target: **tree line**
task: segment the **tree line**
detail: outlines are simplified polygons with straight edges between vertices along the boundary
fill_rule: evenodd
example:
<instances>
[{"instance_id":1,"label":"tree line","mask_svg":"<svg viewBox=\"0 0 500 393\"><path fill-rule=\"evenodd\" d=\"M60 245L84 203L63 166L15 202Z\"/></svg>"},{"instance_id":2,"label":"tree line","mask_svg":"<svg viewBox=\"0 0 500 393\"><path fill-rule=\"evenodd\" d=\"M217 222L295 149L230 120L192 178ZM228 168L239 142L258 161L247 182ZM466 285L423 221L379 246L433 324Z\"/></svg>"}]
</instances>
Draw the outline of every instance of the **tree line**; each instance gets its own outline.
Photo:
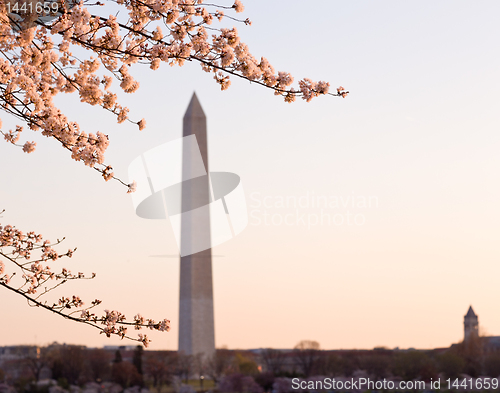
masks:
<instances>
[{"instance_id":1,"label":"tree line","mask_svg":"<svg viewBox=\"0 0 500 393\"><path fill-rule=\"evenodd\" d=\"M185 392L197 390L217 390L223 393L247 392L254 393L271 392L278 379L299 377L308 378L316 376L339 377L351 377L362 371L366 375L378 380L391 377L403 380L421 380L428 381L439 377L454 378L466 374L472 377L485 376L500 377L500 351L496 351L486 345L483 339L477 339L445 349L424 350L391 350L384 348L376 348L372 350L350 350L332 351L322 350L316 341L300 341L293 350L281 350L269 348L252 351L240 350L218 349L212 358L206 360L200 356L185 355L174 351L144 351L141 345L134 350L120 349L116 350L96 349L67 345L54 345L34 350L17 359L4 362L0 367L0 379L13 385L20 392L36 391L36 381L45 378L53 378L62 387L68 389L70 385L82 386L89 382L113 382L125 388L135 386L146 387L157 392L177 390L183 384Z\"/></svg>"}]
</instances>

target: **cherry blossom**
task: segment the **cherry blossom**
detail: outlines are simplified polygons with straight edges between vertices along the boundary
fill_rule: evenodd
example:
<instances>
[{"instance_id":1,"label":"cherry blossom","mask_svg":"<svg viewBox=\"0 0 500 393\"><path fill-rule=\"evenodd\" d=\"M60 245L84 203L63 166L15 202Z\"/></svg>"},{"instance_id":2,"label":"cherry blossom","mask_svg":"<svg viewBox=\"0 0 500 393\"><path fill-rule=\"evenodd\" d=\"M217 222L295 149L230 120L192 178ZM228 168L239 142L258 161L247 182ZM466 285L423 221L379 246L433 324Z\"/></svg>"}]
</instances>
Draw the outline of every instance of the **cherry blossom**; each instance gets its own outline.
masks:
<instances>
[{"instance_id":1,"label":"cherry blossom","mask_svg":"<svg viewBox=\"0 0 500 393\"><path fill-rule=\"evenodd\" d=\"M136 191L137 185L136 181L134 181L130 184L128 184L128 189L127 193L132 193Z\"/></svg>"},{"instance_id":2,"label":"cherry blossom","mask_svg":"<svg viewBox=\"0 0 500 393\"><path fill-rule=\"evenodd\" d=\"M33 152L35 149L36 143L34 142L25 142L23 146L23 150L24 152L29 153Z\"/></svg>"},{"instance_id":3,"label":"cherry blossom","mask_svg":"<svg viewBox=\"0 0 500 393\"><path fill-rule=\"evenodd\" d=\"M118 102L116 93L112 89L112 80L117 79L120 90L132 94L140 87L131 70L136 63L149 64L151 70L158 70L162 62L171 66L182 66L186 61L199 62L203 71L213 74L213 78L223 91L230 87L232 77L242 78L270 89L287 102L293 102L298 96L309 102L314 97L328 94L345 98L348 92L343 89L329 94L329 82L314 82L307 78L298 81L298 89L292 87L294 78L285 71L276 72L266 58L256 59L242 41L236 28L216 28L213 21L227 19L246 25L252 23L247 19L238 19L235 14L245 11L242 2L237 0L231 5L206 4L201 0L111 0L107 2L122 9L114 15L104 15L101 2L92 0L70 1L57 1L57 12L34 9L37 3L30 0L25 1L32 11L23 13L13 11L12 7L18 0L0 1L0 93L2 109L19 120L29 129L59 142L61 146L71 152L71 158L99 171L106 181L113 178L129 186L114 176L105 162L105 153L109 143L109 137L101 132L87 133L55 106L53 98L62 93L73 93L78 95L82 103L100 107L115 116L118 123L129 121L129 110ZM0 130L6 141L19 146L28 154L35 150L35 142L28 142L18 145L24 127L20 125L14 130ZM83 49L89 54L87 58L78 57L72 52ZM146 120L136 122L140 131L145 128Z\"/></svg>"},{"instance_id":4,"label":"cherry blossom","mask_svg":"<svg viewBox=\"0 0 500 393\"><path fill-rule=\"evenodd\" d=\"M62 253L56 250L65 239L58 240L53 243L34 232L25 233L10 225L0 226L0 259L0 285L26 298L30 305L43 308L65 318L92 326L108 337L115 336L137 341L146 346L151 342L145 335L139 334L137 339L128 335L128 327L133 327L136 331L144 328L164 332L170 330L170 321L166 319L157 322L152 319L144 318L138 314L132 321L128 321L125 315L116 310L104 310L103 314L99 315L94 311L102 302L96 298L87 305L78 295L64 296L51 301L47 300L52 290L73 280L86 280L95 278L95 273L89 276L81 272L75 273L64 267L59 270L53 269L48 265L65 258L71 258L76 249L71 249ZM4 260L14 271L8 275Z\"/></svg>"}]
</instances>

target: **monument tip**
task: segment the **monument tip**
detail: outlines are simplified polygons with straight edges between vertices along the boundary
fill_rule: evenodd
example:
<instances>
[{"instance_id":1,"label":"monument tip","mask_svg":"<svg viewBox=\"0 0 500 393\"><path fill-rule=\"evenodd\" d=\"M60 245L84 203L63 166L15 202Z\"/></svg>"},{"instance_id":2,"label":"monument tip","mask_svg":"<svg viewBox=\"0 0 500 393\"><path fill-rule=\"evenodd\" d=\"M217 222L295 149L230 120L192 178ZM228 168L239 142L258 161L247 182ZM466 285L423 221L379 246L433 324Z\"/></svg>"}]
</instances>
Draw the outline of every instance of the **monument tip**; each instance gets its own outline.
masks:
<instances>
[{"instance_id":1,"label":"monument tip","mask_svg":"<svg viewBox=\"0 0 500 393\"><path fill-rule=\"evenodd\" d=\"M189 117L201 117L205 118L206 117L196 94L194 91L191 100L185 113L184 118Z\"/></svg>"}]
</instances>

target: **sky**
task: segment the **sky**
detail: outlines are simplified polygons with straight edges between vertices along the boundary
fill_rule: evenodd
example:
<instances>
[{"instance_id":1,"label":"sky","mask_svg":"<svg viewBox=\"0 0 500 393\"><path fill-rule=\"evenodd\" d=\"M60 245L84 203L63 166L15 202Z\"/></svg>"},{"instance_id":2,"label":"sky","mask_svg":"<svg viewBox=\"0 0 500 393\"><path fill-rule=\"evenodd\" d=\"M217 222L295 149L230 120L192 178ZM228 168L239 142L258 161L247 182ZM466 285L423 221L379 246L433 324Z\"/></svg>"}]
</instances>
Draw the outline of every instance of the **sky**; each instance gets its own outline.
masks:
<instances>
[{"instance_id":1,"label":"sky","mask_svg":"<svg viewBox=\"0 0 500 393\"><path fill-rule=\"evenodd\" d=\"M69 96L60 97L56 104L87 131L109 133L111 141L107 156L117 175L127 180L128 163L145 151L182 136L182 117L195 90L208 118L209 162L212 171L235 172L241 177L250 216L248 227L234 239L213 249L213 261L216 347L240 348L291 348L302 340L317 340L323 349L446 347L463 339L463 317L471 304L479 317L480 330L489 335L500 335L499 290L499 197L500 55L497 49L499 3L495 1L350 1L319 0L309 7L304 1L244 1L252 26L238 26L239 33L256 57L265 56L277 70L289 71L295 77L329 81L333 88L342 85L351 92L347 98L326 97L288 104L265 88L235 79L225 93L196 63L174 68L164 65L154 72L143 66L131 70L142 86L136 94L119 96L134 119L146 118L147 128L141 132L132 124L117 125L112 117ZM68 284L63 293L80 295L84 300L103 299L104 308L120 310L130 317L138 313L156 319L171 319L172 332L151 334L151 349L177 349L179 270L178 250L169 222L144 220L135 215L130 196L117 182L105 183L97 173L71 160L68 153L39 134L25 132L24 139L37 141L37 150L29 155L5 143L0 148L2 224L10 223L25 231L36 230L52 240L66 236L65 245L79 249L67 266L74 271L97 272L95 280ZM3 321L0 345L27 344L45 345L54 341L94 346L127 344L28 305L20 297L4 290L0 295L0 311ZM16 123L0 113L5 129Z\"/></svg>"}]
</instances>

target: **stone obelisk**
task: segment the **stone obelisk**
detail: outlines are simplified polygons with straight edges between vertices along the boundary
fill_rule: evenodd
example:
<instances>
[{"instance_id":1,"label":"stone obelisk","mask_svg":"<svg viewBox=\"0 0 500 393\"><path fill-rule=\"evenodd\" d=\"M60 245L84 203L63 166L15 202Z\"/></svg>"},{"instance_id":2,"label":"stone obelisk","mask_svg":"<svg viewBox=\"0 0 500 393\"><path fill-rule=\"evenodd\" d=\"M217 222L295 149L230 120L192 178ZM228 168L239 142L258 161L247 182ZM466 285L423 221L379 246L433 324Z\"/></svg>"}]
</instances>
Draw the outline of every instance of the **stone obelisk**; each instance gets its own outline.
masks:
<instances>
[{"instance_id":1,"label":"stone obelisk","mask_svg":"<svg viewBox=\"0 0 500 393\"><path fill-rule=\"evenodd\" d=\"M195 355L202 354L206 359L214 355L215 348L212 266L212 254L210 248L203 251L181 257L180 264L179 338L179 351L189 355ZM207 205L211 202L209 178L207 136L207 126L206 117L196 95L194 93L183 119L183 137L195 135L200 151L192 151L192 145L184 144L182 163L183 179L193 179L182 183L182 192L181 203L183 212L192 210ZM209 209L204 209L202 213L195 216L186 215L181 221L181 247L183 248L199 241L201 236L210 245L210 216ZM193 164L200 153L208 176L194 178L190 173L195 165Z\"/></svg>"}]
</instances>

